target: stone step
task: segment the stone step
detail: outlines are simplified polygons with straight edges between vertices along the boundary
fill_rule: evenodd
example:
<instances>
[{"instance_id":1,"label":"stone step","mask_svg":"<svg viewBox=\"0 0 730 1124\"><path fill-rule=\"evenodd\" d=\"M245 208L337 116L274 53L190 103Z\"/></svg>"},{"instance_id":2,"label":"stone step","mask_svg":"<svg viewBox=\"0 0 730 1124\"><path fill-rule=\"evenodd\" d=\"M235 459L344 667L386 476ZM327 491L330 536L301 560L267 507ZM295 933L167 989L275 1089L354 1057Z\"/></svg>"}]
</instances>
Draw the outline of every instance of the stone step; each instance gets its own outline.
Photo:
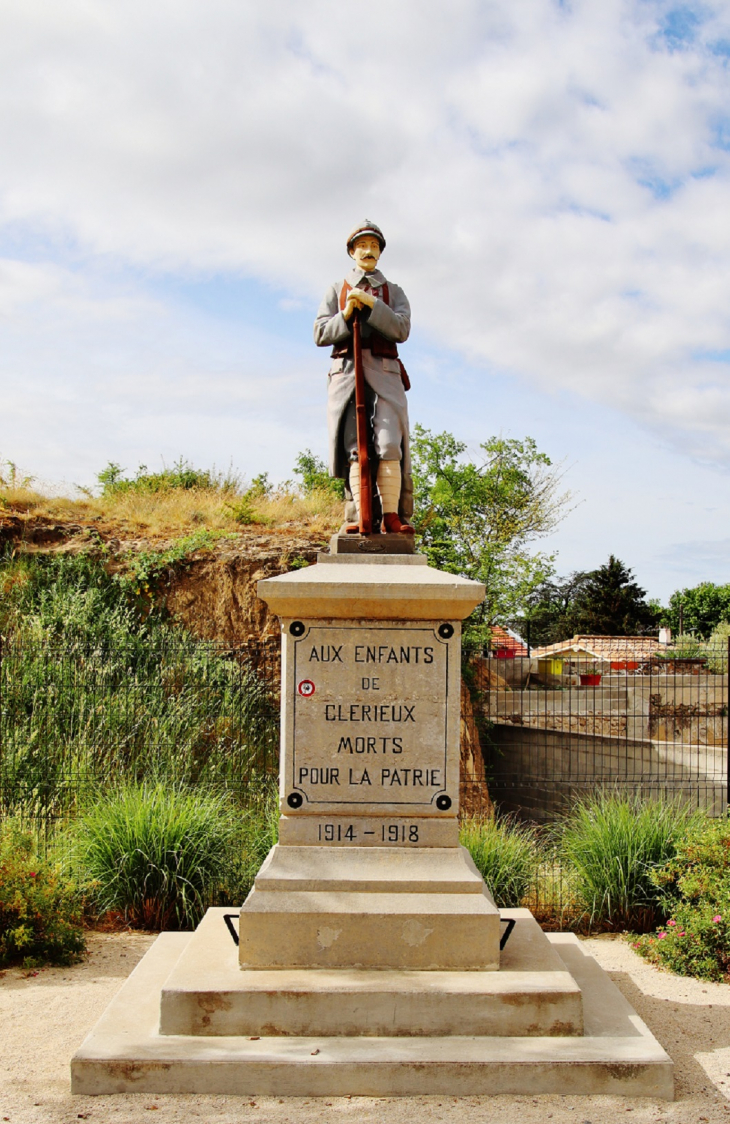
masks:
<instances>
[{"instance_id":1,"label":"stone step","mask_svg":"<svg viewBox=\"0 0 730 1124\"><path fill-rule=\"evenodd\" d=\"M524 910L506 948L501 971L383 971L340 969L241 971L235 946L223 920L224 910L214 909L209 912L186 947L162 989L160 1031L164 1034L207 1035L439 1036L459 1035L526 1036L580 1035L583 1029L582 1002L579 988L529 912Z\"/></svg>"}]
</instances>

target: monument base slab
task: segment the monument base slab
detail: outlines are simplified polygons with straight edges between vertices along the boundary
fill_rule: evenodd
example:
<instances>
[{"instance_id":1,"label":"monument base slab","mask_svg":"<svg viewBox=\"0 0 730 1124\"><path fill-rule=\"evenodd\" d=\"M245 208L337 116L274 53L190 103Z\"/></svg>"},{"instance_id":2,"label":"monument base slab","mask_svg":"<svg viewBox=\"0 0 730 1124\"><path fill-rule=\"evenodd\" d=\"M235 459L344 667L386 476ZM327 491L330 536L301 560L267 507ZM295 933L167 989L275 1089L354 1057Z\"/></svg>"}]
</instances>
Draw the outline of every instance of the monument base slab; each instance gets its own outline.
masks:
<instances>
[{"instance_id":1,"label":"monument base slab","mask_svg":"<svg viewBox=\"0 0 730 1124\"><path fill-rule=\"evenodd\" d=\"M268 892L256 890L249 898L241 922L240 964L242 968L307 968L328 967L384 969L498 969L499 915L487 897L470 894L311 892Z\"/></svg>"},{"instance_id":2,"label":"monument base slab","mask_svg":"<svg viewBox=\"0 0 730 1124\"><path fill-rule=\"evenodd\" d=\"M581 1036L506 1036L453 1034L446 1036L217 1035L161 1034L159 1028L161 995L194 935L169 932L161 935L129 978L72 1060L72 1092L84 1095L138 1092L294 1096L357 1096L521 1094L547 1093L642 1096L669 1099L673 1097L673 1065L669 1057L599 965L583 952L579 941L571 933L544 936L582 993L584 1032ZM526 910L503 910L502 917L516 919L514 954L505 949L502 966L505 976L518 960L520 947L540 947ZM527 932L526 946L516 934ZM488 973L496 981L502 974Z\"/></svg>"}]
</instances>

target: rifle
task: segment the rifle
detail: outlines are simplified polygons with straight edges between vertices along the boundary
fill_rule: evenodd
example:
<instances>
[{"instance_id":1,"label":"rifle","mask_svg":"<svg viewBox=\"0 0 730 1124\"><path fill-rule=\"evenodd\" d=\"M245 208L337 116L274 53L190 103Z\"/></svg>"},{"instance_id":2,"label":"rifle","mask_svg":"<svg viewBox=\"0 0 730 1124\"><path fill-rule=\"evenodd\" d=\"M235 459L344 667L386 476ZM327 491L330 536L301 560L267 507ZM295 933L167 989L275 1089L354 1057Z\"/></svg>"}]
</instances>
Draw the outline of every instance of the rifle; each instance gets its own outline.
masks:
<instances>
[{"instance_id":1,"label":"rifle","mask_svg":"<svg viewBox=\"0 0 730 1124\"><path fill-rule=\"evenodd\" d=\"M365 381L362 358L360 312L357 308L353 314L353 350L355 381L355 399L359 471L360 479L359 516L359 529L361 534L371 534L373 522L372 517L372 483L369 460L368 445L368 428L366 410Z\"/></svg>"}]
</instances>

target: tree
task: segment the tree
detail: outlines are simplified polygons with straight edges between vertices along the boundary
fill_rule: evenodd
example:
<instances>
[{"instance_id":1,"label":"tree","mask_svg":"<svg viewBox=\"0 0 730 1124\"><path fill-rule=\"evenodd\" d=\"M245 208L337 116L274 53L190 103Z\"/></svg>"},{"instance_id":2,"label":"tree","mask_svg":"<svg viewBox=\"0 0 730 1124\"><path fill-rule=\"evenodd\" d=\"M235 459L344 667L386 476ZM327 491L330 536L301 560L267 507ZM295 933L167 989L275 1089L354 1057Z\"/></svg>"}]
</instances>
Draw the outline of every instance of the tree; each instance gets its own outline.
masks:
<instances>
[{"instance_id":1,"label":"tree","mask_svg":"<svg viewBox=\"0 0 730 1124\"><path fill-rule=\"evenodd\" d=\"M469 620L468 630L474 638L487 639L489 626L509 620L524 608L530 593L552 576L554 555L528 549L530 543L552 531L567 511L571 493L559 491L562 474L529 436L523 440L492 437L480 445L482 456L479 463L465 458L466 445L446 432L435 434L417 424L411 443L416 512L414 522L429 563L446 571L484 582L487 588L485 600Z\"/></svg>"},{"instance_id":2,"label":"tree","mask_svg":"<svg viewBox=\"0 0 730 1124\"><path fill-rule=\"evenodd\" d=\"M324 461L308 449L303 452L299 453L296 459L294 473L302 478L302 486L305 493L321 492L330 493L340 499L344 499L344 481L338 478L331 477Z\"/></svg>"},{"instance_id":3,"label":"tree","mask_svg":"<svg viewBox=\"0 0 730 1124\"><path fill-rule=\"evenodd\" d=\"M664 618L675 633L692 633L706 640L721 622L730 622L730 584L718 585L711 582L702 582L695 587L687 588L675 592L671 595L668 609L664 614ZM682 612L682 626L680 629L680 607Z\"/></svg>"},{"instance_id":4,"label":"tree","mask_svg":"<svg viewBox=\"0 0 730 1124\"><path fill-rule=\"evenodd\" d=\"M633 579L633 572L614 556L610 554L608 563L586 574L574 604L574 622L577 632L587 634L627 636L641 633L657 625L657 611L646 599L646 592Z\"/></svg>"},{"instance_id":5,"label":"tree","mask_svg":"<svg viewBox=\"0 0 730 1124\"><path fill-rule=\"evenodd\" d=\"M528 598L528 606L526 614L513 622L514 627L529 641L532 647L547 645L576 635L575 620L575 605L585 585L588 574L583 572L575 572L564 579L550 578L539 586Z\"/></svg>"},{"instance_id":6,"label":"tree","mask_svg":"<svg viewBox=\"0 0 730 1124\"><path fill-rule=\"evenodd\" d=\"M529 609L530 637L532 645L542 645L567 639L578 634L623 636L640 634L658 626L660 610L646 599L646 592L633 579L633 572L614 556L610 554L608 563L592 571L574 573L562 581L547 581L535 592ZM521 624L526 631L526 618Z\"/></svg>"}]
</instances>

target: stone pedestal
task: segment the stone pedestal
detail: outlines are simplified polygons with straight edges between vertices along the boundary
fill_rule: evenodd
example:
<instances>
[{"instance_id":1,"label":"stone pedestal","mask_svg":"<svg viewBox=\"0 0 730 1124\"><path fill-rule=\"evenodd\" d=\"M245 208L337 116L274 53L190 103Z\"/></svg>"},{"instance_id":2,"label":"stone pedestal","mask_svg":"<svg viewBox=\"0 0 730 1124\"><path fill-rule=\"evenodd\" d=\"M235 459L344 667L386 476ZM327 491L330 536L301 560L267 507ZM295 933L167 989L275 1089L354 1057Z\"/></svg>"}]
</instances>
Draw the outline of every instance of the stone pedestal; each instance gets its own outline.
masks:
<instances>
[{"instance_id":1,"label":"stone pedestal","mask_svg":"<svg viewBox=\"0 0 730 1124\"><path fill-rule=\"evenodd\" d=\"M130 1091L297 1095L388 1095L563 1092L672 1096L672 1062L628 1004L572 935L544 935L527 910L498 910L468 854L458 843L460 665L460 623L483 598L483 586L431 569L418 555L320 555L318 565L258 583L260 595L281 619L283 658L279 844L271 850L240 913L212 908L194 934L162 934L72 1060L73 1090L85 1094Z\"/></svg>"},{"instance_id":2,"label":"stone pedestal","mask_svg":"<svg viewBox=\"0 0 730 1124\"><path fill-rule=\"evenodd\" d=\"M484 586L428 568L422 556L395 555L363 559L350 555L324 556L317 566L259 582L259 594L280 617L283 649L282 674L281 840L264 865L240 916L240 963L245 968L495 969L499 968L499 913L466 851L458 845L460 662L460 621L483 599Z\"/></svg>"}]
</instances>

